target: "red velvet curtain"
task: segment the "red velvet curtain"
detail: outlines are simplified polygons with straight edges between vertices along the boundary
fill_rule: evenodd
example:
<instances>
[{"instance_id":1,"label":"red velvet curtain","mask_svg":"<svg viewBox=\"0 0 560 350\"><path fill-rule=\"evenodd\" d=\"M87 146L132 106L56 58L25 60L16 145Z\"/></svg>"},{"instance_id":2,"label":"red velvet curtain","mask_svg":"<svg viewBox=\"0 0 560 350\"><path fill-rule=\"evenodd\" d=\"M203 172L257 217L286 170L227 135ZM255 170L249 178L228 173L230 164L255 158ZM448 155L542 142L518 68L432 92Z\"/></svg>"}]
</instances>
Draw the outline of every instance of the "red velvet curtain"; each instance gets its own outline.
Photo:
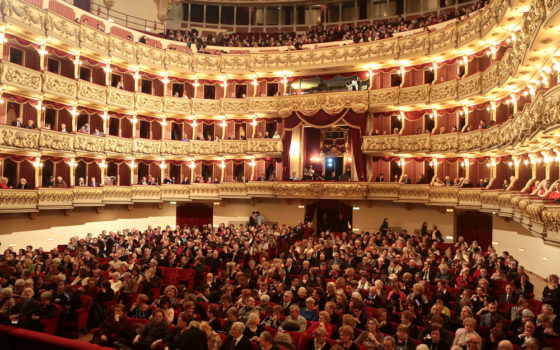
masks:
<instances>
[{"instance_id":1,"label":"red velvet curtain","mask_svg":"<svg viewBox=\"0 0 560 350\"><path fill-rule=\"evenodd\" d=\"M441 160L438 162L437 171L437 176L440 180L444 181L445 177L449 176L452 181L459 177L458 174L458 167L459 163L457 160L453 161Z\"/></svg>"},{"instance_id":2,"label":"red velvet curtain","mask_svg":"<svg viewBox=\"0 0 560 350\"><path fill-rule=\"evenodd\" d=\"M132 181L131 180L131 173L129 165L123 162L124 163L119 164L118 169L118 185L123 186L130 186Z\"/></svg>"},{"instance_id":3,"label":"red velvet curtain","mask_svg":"<svg viewBox=\"0 0 560 350\"><path fill-rule=\"evenodd\" d=\"M372 126L371 135L377 135L375 134L381 135L390 134L391 132L391 116L389 116L381 114L375 114L373 120Z\"/></svg>"},{"instance_id":4,"label":"red velvet curtain","mask_svg":"<svg viewBox=\"0 0 560 350\"><path fill-rule=\"evenodd\" d=\"M290 150L292 135L292 130L285 130L284 133L283 145L282 162L283 165L282 180L288 180L291 174L290 173Z\"/></svg>"},{"instance_id":5,"label":"red velvet curtain","mask_svg":"<svg viewBox=\"0 0 560 350\"><path fill-rule=\"evenodd\" d=\"M366 166L366 160L361 150L362 141L362 137L360 129L350 128L350 138L352 150L352 157L355 165L356 173L359 181L366 181L366 174L365 170Z\"/></svg>"},{"instance_id":6,"label":"red velvet curtain","mask_svg":"<svg viewBox=\"0 0 560 350\"><path fill-rule=\"evenodd\" d=\"M457 127L457 120L456 113L458 112L450 112L444 111L438 113L437 125L437 129L436 133L438 134L451 132L451 131L453 127Z\"/></svg>"},{"instance_id":7,"label":"red velvet curtain","mask_svg":"<svg viewBox=\"0 0 560 350\"><path fill-rule=\"evenodd\" d=\"M424 160L416 161L418 160L408 160L410 161L405 161L404 172L404 174L408 175L409 178L413 184L417 183L419 179L423 176L425 176L425 172L424 165L425 165Z\"/></svg>"},{"instance_id":8,"label":"red velvet curtain","mask_svg":"<svg viewBox=\"0 0 560 350\"><path fill-rule=\"evenodd\" d=\"M489 164L489 160L487 159L483 161L475 161L470 163L469 170L469 177L474 186L478 185L480 179L489 178L490 178L490 169L491 168L486 165Z\"/></svg>"},{"instance_id":9,"label":"red velvet curtain","mask_svg":"<svg viewBox=\"0 0 560 350\"><path fill-rule=\"evenodd\" d=\"M70 186L70 169L69 165L65 162L64 161L60 161L54 164L56 177L61 176L63 180L67 183L68 186Z\"/></svg>"},{"instance_id":10,"label":"red velvet curtain","mask_svg":"<svg viewBox=\"0 0 560 350\"><path fill-rule=\"evenodd\" d=\"M443 82L451 80L458 79L458 64L456 61L453 63L444 65L440 67L438 67L437 75L438 75L437 81L439 82Z\"/></svg>"},{"instance_id":11,"label":"red velvet curtain","mask_svg":"<svg viewBox=\"0 0 560 350\"><path fill-rule=\"evenodd\" d=\"M381 174L383 174L384 180L384 182L389 182L390 180L390 168L391 162L378 157L374 157L372 160L371 176L370 181L376 181L376 178Z\"/></svg>"},{"instance_id":12,"label":"red velvet curtain","mask_svg":"<svg viewBox=\"0 0 560 350\"><path fill-rule=\"evenodd\" d=\"M418 69L413 69L405 73L403 87L407 87L416 86L424 84L424 71L423 69L417 70Z\"/></svg>"}]
</instances>

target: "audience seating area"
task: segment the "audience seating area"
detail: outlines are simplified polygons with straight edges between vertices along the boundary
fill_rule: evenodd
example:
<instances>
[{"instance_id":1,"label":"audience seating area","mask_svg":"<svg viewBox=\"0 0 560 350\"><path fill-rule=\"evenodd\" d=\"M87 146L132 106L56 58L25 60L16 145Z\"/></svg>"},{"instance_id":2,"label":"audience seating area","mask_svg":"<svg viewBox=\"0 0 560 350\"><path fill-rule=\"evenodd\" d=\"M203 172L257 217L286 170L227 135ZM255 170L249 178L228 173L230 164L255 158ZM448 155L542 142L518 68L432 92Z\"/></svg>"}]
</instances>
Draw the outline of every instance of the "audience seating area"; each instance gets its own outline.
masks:
<instances>
[{"instance_id":1,"label":"audience seating area","mask_svg":"<svg viewBox=\"0 0 560 350\"><path fill-rule=\"evenodd\" d=\"M373 338L409 349L421 344L434 345L439 333L443 348L477 341L495 346L502 340L511 340L517 349L535 341L542 347L558 348L560 331L557 313L560 308L560 292L557 275L548 276L550 284L542 293L542 300L534 299L534 289L524 268L509 253L498 254L491 246L484 249L476 241L468 243L461 238L454 244L443 243L442 234L435 225L430 230L426 222L416 234L391 230L387 218L378 229L354 234L327 231L315 232L310 222L278 226L257 225L258 219L253 217L248 226L193 227L176 230L169 227L104 232L96 236L77 237L49 252L29 246L18 251L6 250L0 260L0 319L4 323L22 327L1 326L0 333L15 349L24 338L46 347L77 348L74 339L80 331L93 334L93 343L118 348L152 346L179 346L181 330L194 329L204 333L210 350L219 350L239 329L255 347L267 348L269 335L283 349L307 350L326 342L332 346L362 350L376 349ZM47 313L53 304L56 312Z\"/></svg>"}]
</instances>

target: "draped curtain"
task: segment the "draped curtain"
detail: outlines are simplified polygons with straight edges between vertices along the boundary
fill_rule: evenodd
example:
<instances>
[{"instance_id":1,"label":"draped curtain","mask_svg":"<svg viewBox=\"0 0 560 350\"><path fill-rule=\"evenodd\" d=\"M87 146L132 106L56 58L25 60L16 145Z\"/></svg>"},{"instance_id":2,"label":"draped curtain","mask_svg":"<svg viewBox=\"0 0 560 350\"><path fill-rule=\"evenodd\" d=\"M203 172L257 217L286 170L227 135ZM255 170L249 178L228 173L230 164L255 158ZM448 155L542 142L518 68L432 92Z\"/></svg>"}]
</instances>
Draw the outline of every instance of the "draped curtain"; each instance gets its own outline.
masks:
<instances>
[{"instance_id":1,"label":"draped curtain","mask_svg":"<svg viewBox=\"0 0 560 350\"><path fill-rule=\"evenodd\" d=\"M373 119L372 128L372 135L378 134L379 135L391 134L391 116L389 116L382 114L375 114Z\"/></svg>"},{"instance_id":2,"label":"draped curtain","mask_svg":"<svg viewBox=\"0 0 560 350\"><path fill-rule=\"evenodd\" d=\"M437 128L436 133L440 134L443 133L450 133L453 127L457 127L457 120L456 113L458 112L453 112L441 111L443 112L438 112L437 124Z\"/></svg>"},{"instance_id":3,"label":"draped curtain","mask_svg":"<svg viewBox=\"0 0 560 350\"><path fill-rule=\"evenodd\" d=\"M458 64L455 60L455 62L438 67L437 76L437 81L440 82L450 81L451 80L458 79Z\"/></svg>"},{"instance_id":4,"label":"draped curtain","mask_svg":"<svg viewBox=\"0 0 560 350\"><path fill-rule=\"evenodd\" d=\"M375 181L376 178L381 174L383 174L384 180L384 182L389 182L390 180L390 166L391 162L379 157L375 157L372 159L371 176L370 181Z\"/></svg>"},{"instance_id":5,"label":"draped curtain","mask_svg":"<svg viewBox=\"0 0 560 350\"><path fill-rule=\"evenodd\" d=\"M20 178L25 178L28 184L30 189L35 188L35 169L33 165L35 158L15 155L0 155L0 161L4 164L0 164L0 169L2 169L1 165L3 165L3 172L1 176L8 177L8 185L15 188L19 182ZM7 165L11 162L13 165L13 172L8 171L9 166Z\"/></svg>"},{"instance_id":6,"label":"draped curtain","mask_svg":"<svg viewBox=\"0 0 560 350\"><path fill-rule=\"evenodd\" d=\"M489 159L486 158L485 160L477 160L471 161L469 168L469 178L475 187L478 185L480 179L490 178L490 167L487 166Z\"/></svg>"},{"instance_id":7,"label":"draped curtain","mask_svg":"<svg viewBox=\"0 0 560 350\"><path fill-rule=\"evenodd\" d=\"M353 149L355 150L353 157L358 179L361 181L365 181L365 167L364 158L361 150L362 136L365 132L366 126L366 112L358 113L350 109L333 114L330 114L321 110L311 116L306 116L304 113L294 112L288 118L284 119L284 149L288 151L283 153L284 173L283 179L286 179L290 177L289 164L289 146L291 142L291 132L287 132L303 123L318 128L325 128L340 124L346 125L350 127L351 131L350 135ZM353 133L351 129L357 129L358 133Z\"/></svg>"},{"instance_id":8,"label":"draped curtain","mask_svg":"<svg viewBox=\"0 0 560 350\"><path fill-rule=\"evenodd\" d=\"M452 181L459 177L458 174L458 169L459 163L457 159L452 160L454 161L444 160L442 160L438 162L437 171L437 175L436 175L440 180L444 181L445 177L449 176Z\"/></svg>"},{"instance_id":9,"label":"draped curtain","mask_svg":"<svg viewBox=\"0 0 560 350\"><path fill-rule=\"evenodd\" d=\"M422 69L413 69L408 72L405 73L403 87L407 87L416 86L424 84L424 70Z\"/></svg>"},{"instance_id":10,"label":"draped curtain","mask_svg":"<svg viewBox=\"0 0 560 350\"><path fill-rule=\"evenodd\" d=\"M408 176L411 181L411 183L417 183L419 179L423 176L425 176L424 162L423 158L422 160L417 160L414 159L410 160L405 160L404 173L404 174L409 175Z\"/></svg>"}]
</instances>

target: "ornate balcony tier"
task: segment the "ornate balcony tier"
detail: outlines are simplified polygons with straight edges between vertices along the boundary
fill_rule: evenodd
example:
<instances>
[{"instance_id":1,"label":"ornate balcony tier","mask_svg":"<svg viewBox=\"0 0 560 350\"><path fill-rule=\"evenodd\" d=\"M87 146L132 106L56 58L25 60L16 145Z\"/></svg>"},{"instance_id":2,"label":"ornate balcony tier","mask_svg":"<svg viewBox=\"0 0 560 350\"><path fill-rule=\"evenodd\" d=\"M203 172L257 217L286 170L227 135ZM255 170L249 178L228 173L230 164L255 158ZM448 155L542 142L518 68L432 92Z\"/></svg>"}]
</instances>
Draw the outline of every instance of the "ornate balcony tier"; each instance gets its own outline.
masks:
<instances>
[{"instance_id":1,"label":"ornate balcony tier","mask_svg":"<svg viewBox=\"0 0 560 350\"><path fill-rule=\"evenodd\" d=\"M359 113L413 105L419 109L431 108L435 102L443 108L457 105L457 100L467 104L484 101L490 98L480 94L510 94L504 83L516 72L524 51L509 48L501 60L493 62L488 69L462 79L457 79L436 84L427 84L410 87L400 87L363 91L351 91L289 96L261 97L251 97L239 99L223 98L219 100L178 98L169 96L161 97L98 85L82 80L71 79L52 73L33 70L5 61L1 61L1 69L0 81L4 86L4 91L19 95L32 96L39 95L63 103L69 103L78 99L80 104L99 109L109 107L119 110L135 110L139 112L158 116L162 113L181 116L190 115L246 114L259 113L286 117L295 111L310 113L322 110L332 113L337 113L346 108ZM502 82L496 76L496 71L508 73Z\"/></svg>"},{"instance_id":2,"label":"ornate balcony tier","mask_svg":"<svg viewBox=\"0 0 560 350\"><path fill-rule=\"evenodd\" d=\"M555 139L550 137L557 134L560 127L560 110L558 106L560 99L560 86L556 86L542 94L536 96L533 103L527 106L519 115L503 124L488 129L478 130L466 133L454 133L435 135L428 134L408 135L404 136L398 135L365 136L362 146L362 151L367 154L374 155L400 154L418 156L422 155L441 156L449 155L470 157L482 154L488 155L511 154L520 154L533 150L553 147L556 143Z\"/></svg>"},{"instance_id":3,"label":"ornate balcony tier","mask_svg":"<svg viewBox=\"0 0 560 350\"><path fill-rule=\"evenodd\" d=\"M0 190L0 212L29 212L47 209L67 209L79 206L100 206L112 204L124 204L148 202L203 200L215 200L233 198L243 198L247 199L260 197L273 198L307 199L342 198L353 201L370 200L389 200L405 203L421 203L433 206L494 212L499 215L513 218L549 243L560 244L560 206L549 201L535 198L516 192L507 192L500 190L483 190L478 188L432 187L428 185L405 185L394 183L373 183L351 182L342 183L322 182L307 183L299 182L251 182L247 183L230 183L150 186L137 185L126 187L113 186L92 188L80 187L59 189L55 188L41 188L37 190Z\"/></svg>"},{"instance_id":4,"label":"ornate balcony tier","mask_svg":"<svg viewBox=\"0 0 560 350\"><path fill-rule=\"evenodd\" d=\"M282 140L274 139L257 139L213 141L192 141L188 142L167 140L131 139L108 136L96 136L82 133L70 134L47 130L33 130L4 125L0 125L0 151L16 153L33 151L44 152L50 152L54 151L69 154L75 153L75 155L86 153L97 158L103 158L108 154L124 157L132 157L136 156L176 158L197 157L242 157L247 156L270 157L280 157L283 149Z\"/></svg>"},{"instance_id":5,"label":"ornate balcony tier","mask_svg":"<svg viewBox=\"0 0 560 350\"><path fill-rule=\"evenodd\" d=\"M51 12L36 7L22 0L0 0L2 20L8 24L7 32L21 34L25 31L29 40L38 41L38 37L49 37L49 45L53 44L62 47L79 48L82 54L97 58L118 60L129 64L140 65L153 72L157 72L167 69L183 73L204 72L215 73L272 72L280 70L308 70L365 65L374 62L385 64L394 64L395 60L417 58L424 59L431 55L445 58L452 54L456 54L455 49L464 46L470 45L469 50L474 50L485 41L498 41L500 36L504 37L508 35L507 26L513 24L520 17L513 11L510 16L504 16L515 3L510 0L494 0L486 7L459 23L454 23L440 30L352 45L301 51L211 55L203 54L189 54L167 49L160 49L129 41L123 38L102 32L84 24L80 24ZM546 1L546 9L554 7L557 1ZM138 37L143 33L135 33ZM167 41L162 40L166 46Z\"/></svg>"}]
</instances>

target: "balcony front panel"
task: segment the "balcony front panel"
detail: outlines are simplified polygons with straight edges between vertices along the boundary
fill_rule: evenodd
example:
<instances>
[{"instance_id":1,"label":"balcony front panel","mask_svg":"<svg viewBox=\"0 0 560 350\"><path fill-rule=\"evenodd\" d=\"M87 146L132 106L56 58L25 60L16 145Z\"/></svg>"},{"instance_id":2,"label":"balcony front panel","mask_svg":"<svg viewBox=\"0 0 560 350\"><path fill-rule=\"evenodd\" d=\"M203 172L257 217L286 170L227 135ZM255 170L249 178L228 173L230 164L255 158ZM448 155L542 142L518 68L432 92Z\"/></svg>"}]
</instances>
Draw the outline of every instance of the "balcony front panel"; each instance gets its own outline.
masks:
<instances>
[{"instance_id":1,"label":"balcony front panel","mask_svg":"<svg viewBox=\"0 0 560 350\"><path fill-rule=\"evenodd\" d=\"M2 18L9 23L23 28L37 34L43 34L44 30L45 18L48 16L46 12L23 1L2 1Z\"/></svg>"},{"instance_id":2,"label":"balcony front panel","mask_svg":"<svg viewBox=\"0 0 560 350\"><path fill-rule=\"evenodd\" d=\"M220 100L200 99L192 99L192 113L201 114L219 114L221 111Z\"/></svg>"},{"instance_id":3,"label":"balcony front panel","mask_svg":"<svg viewBox=\"0 0 560 350\"><path fill-rule=\"evenodd\" d=\"M2 84L13 86L27 90L30 92L39 93L41 92L42 86L43 76L41 72L31 69L23 67L22 66L5 61L2 61L2 71L1 80Z\"/></svg>"},{"instance_id":4,"label":"balcony front panel","mask_svg":"<svg viewBox=\"0 0 560 350\"><path fill-rule=\"evenodd\" d=\"M183 115L192 113L192 101L189 99L166 96L164 99L164 112L169 113L178 114Z\"/></svg>"},{"instance_id":5,"label":"balcony front panel","mask_svg":"<svg viewBox=\"0 0 560 350\"><path fill-rule=\"evenodd\" d=\"M60 40L69 46L78 48L80 44L80 24L70 21L66 18L59 15L53 12L49 12L45 17L45 21L44 28L48 36Z\"/></svg>"},{"instance_id":6,"label":"balcony front panel","mask_svg":"<svg viewBox=\"0 0 560 350\"><path fill-rule=\"evenodd\" d=\"M73 134L65 133L58 132L49 130L41 130L39 143L42 150L51 150L65 152L72 152L74 149L74 140L75 136Z\"/></svg>"},{"instance_id":7,"label":"balcony front panel","mask_svg":"<svg viewBox=\"0 0 560 350\"><path fill-rule=\"evenodd\" d=\"M150 112L155 113L161 113L163 110L163 98L138 92L136 95L136 109Z\"/></svg>"},{"instance_id":8,"label":"balcony front panel","mask_svg":"<svg viewBox=\"0 0 560 350\"><path fill-rule=\"evenodd\" d=\"M122 155L129 155L133 153L134 149L134 141L133 139L117 137L113 136L106 135L102 138L104 138L104 142L105 152L117 154Z\"/></svg>"},{"instance_id":9,"label":"balcony front panel","mask_svg":"<svg viewBox=\"0 0 560 350\"><path fill-rule=\"evenodd\" d=\"M116 58L128 63L137 63L138 59L138 44L117 36L111 36L109 40L109 50L112 57Z\"/></svg>"},{"instance_id":10,"label":"balcony front panel","mask_svg":"<svg viewBox=\"0 0 560 350\"><path fill-rule=\"evenodd\" d=\"M465 99L469 97L479 95L481 92L481 79L482 73L478 72L463 79L459 79L458 84L458 88L457 90L459 99Z\"/></svg>"},{"instance_id":11,"label":"balcony front panel","mask_svg":"<svg viewBox=\"0 0 560 350\"><path fill-rule=\"evenodd\" d=\"M152 156L161 154L161 141L137 138L133 140L134 144L134 148L133 150L134 154L152 155Z\"/></svg>"},{"instance_id":12,"label":"balcony front panel","mask_svg":"<svg viewBox=\"0 0 560 350\"><path fill-rule=\"evenodd\" d=\"M79 36L81 44L81 48L89 50L97 54L107 56L109 55L109 35L103 33L98 30L87 25L81 25L80 28Z\"/></svg>"},{"instance_id":13,"label":"balcony front panel","mask_svg":"<svg viewBox=\"0 0 560 350\"><path fill-rule=\"evenodd\" d=\"M43 90L45 93L49 93L57 95L63 98L68 99L74 100L77 95L77 84L76 80L67 78L57 74L49 72L45 72L44 79L45 81Z\"/></svg>"},{"instance_id":14,"label":"balcony front panel","mask_svg":"<svg viewBox=\"0 0 560 350\"><path fill-rule=\"evenodd\" d=\"M78 100L82 100L98 104L103 105L107 104L107 94L108 90L107 87L102 86L81 80L78 83Z\"/></svg>"},{"instance_id":15,"label":"balcony front panel","mask_svg":"<svg viewBox=\"0 0 560 350\"><path fill-rule=\"evenodd\" d=\"M425 83L424 85L408 87L400 89L399 100L399 104L406 104L425 103L429 101L429 97L430 85Z\"/></svg>"},{"instance_id":16,"label":"balcony front panel","mask_svg":"<svg viewBox=\"0 0 560 350\"><path fill-rule=\"evenodd\" d=\"M108 87L108 93L107 104L128 109L134 109L135 105L135 93L112 87Z\"/></svg>"},{"instance_id":17,"label":"balcony front panel","mask_svg":"<svg viewBox=\"0 0 560 350\"><path fill-rule=\"evenodd\" d=\"M28 150L39 150L39 141L40 131L27 129L4 125L0 125L0 144L1 148L8 148Z\"/></svg>"},{"instance_id":18,"label":"balcony front panel","mask_svg":"<svg viewBox=\"0 0 560 350\"><path fill-rule=\"evenodd\" d=\"M101 153L105 152L105 139L101 137L83 133L75 133L74 150L79 151L97 153Z\"/></svg>"},{"instance_id":19,"label":"balcony front panel","mask_svg":"<svg viewBox=\"0 0 560 350\"><path fill-rule=\"evenodd\" d=\"M0 213L13 212L32 212L37 211L38 199L38 190L21 190L5 189L0 192Z\"/></svg>"},{"instance_id":20,"label":"balcony front panel","mask_svg":"<svg viewBox=\"0 0 560 350\"><path fill-rule=\"evenodd\" d=\"M103 206L104 193L104 189L100 187L73 187L73 207L86 206Z\"/></svg>"}]
</instances>

